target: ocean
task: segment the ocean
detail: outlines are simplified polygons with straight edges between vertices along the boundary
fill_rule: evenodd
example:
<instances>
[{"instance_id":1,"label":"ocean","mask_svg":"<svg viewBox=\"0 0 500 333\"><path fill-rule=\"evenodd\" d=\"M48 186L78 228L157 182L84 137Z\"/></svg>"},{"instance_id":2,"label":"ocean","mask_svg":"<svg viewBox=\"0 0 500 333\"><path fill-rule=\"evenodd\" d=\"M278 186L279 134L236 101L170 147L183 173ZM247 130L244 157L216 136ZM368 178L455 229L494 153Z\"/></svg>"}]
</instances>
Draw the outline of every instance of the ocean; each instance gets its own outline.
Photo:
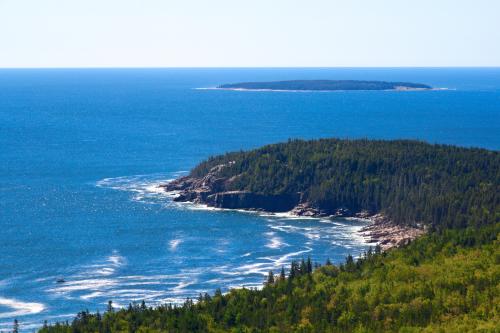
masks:
<instances>
[{"instance_id":1,"label":"ocean","mask_svg":"<svg viewBox=\"0 0 500 333\"><path fill-rule=\"evenodd\" d=\"M393 139L402 138L499 150L500 143L500 68L354 68L194 69L0 69L0 331L11 330L14 319L20 320L22 331L31 331L42 325L44 320L51 322L70 320L81 310L104 311L110 299L116 308L144 300L149 305L180 302L220 287L223 292L233 287L259 287L270 269L276 273L293 260L309 257L323 264L327 258L340 263L348 254L359 255L370 245L355 232L366 222L346 219L303 219L244 212L212 210L195 205L175 203L156 186L185 174L200 161L212 155L235 150L248 149L293 138L307 139L328 137ZM434 91L269 92L198 90L225 83L290 79L351 79L418 82L449 89Z\"/></svg>"}]
</instances>

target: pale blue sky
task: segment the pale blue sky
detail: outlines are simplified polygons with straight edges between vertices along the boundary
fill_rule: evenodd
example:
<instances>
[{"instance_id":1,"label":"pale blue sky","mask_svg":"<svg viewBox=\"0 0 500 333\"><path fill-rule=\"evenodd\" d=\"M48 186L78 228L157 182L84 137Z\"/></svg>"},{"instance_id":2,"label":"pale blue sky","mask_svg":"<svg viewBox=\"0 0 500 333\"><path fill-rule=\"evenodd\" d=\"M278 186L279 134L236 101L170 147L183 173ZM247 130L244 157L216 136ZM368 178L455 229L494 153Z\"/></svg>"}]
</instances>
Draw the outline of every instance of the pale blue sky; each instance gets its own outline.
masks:
<instances>
[{"instance_id":1,"label":"pale blue sky","mask_svg":"<svg viewBox=\"0 0 500 333\"><path fill-rule=\"evenodd\" d=\"M500 66L500 0L303 0L254 0L248 1L228 0L0 0L0 67L161 67L320 66Z\"/></svg>"}]
</instances>

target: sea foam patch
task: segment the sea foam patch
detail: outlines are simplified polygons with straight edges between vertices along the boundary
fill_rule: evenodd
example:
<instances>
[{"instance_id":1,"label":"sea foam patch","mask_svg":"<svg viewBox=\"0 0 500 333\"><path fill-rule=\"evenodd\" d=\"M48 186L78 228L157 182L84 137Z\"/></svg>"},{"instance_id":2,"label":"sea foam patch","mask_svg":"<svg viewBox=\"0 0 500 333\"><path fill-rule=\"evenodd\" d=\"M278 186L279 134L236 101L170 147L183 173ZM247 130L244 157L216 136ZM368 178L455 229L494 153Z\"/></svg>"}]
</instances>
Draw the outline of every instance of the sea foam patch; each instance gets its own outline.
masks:
<instances>
[{"instance_id":1,"label":"sea foam patch","mask_svg":"<svg viewBox=\"0 0 500 333\"><path fill-rule=\"evenodd\" d=\"M180 244L182 243L182 239L173 239L169 241L169 248L171 251L175 251L179 245Z\"/></svg>"},{"instance_id":2,"label":"sea foam patch","mask_svg":"<svg viewBox=\"0 0 500 333\"><path fill-rule=\"evenodd\" d=\"M9 309L7 312L0 312L0 319L8 318L12 318L19 317L32 314L36 314L41 312L45 309L45 305L41 303L20 301L21 300L0 297L0 305Z\"/></svg>"},{"instance_id":3,"label":"sea foam patch","mask_svg":"<svg viewBox=\"0 0 500 333\"><path fill-rule=\"evenodd\" d=\"M278 249L288 245L288 244L284 242L282 238L278 236L276 236L275 232L268 232L264 235L268 237L268 242L265 246L268 248L273 249Z\"/></svg>"},{"instance_id":4,"label":"sea foam patch","mask_svg":"<svg viewBox=\"0 0 500 333\"><path fill-rule=\"evenodd\" d=\"M159 173L143 175L136 175L116 177L105 178L94 183L97 187L106 188L133 193L132 200L147 203L164 203L165 197L172 197L172 193L165 192L161 186L159 186L173 180L186 173L186 171L179 171L172 173Z\"/></svg>"}]
</instances>

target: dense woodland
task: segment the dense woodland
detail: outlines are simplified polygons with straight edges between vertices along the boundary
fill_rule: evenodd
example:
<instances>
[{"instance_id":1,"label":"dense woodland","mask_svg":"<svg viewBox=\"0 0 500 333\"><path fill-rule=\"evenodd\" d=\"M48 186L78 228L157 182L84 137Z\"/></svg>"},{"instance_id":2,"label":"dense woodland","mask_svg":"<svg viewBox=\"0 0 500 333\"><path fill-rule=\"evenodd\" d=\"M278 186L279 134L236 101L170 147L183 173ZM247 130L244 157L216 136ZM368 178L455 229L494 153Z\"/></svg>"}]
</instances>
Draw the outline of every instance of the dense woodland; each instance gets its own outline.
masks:
<instances>
[{"instance_id":1,"label":"dense woodland","mask_svg":"<svg viewBox=\"0 0 500 333\"><path fill-rule=\"evenodd\" d=\"M500 325L500 248L497 238L500 228L497 224L479 229L451 230L439 234L434 233L417 240L406 247L381 253L379 248L369 251L356 261L350 255L343 264L336 266L329 263L319 267L306 260L300 263L292 262L288 275L284 271L269 275L262 290L238 289L223 295L218 289L213 296L201 295L197 303L190 300L178 308L167 304L153 309L144 304L131 304L128 308L115 311L111 304L106 312L93 314L83 310L72 322L47 326L41 329L42 333L114 332L385 332L497 332Z\"/></svg>"},{"instance_id":2,"label":"dense woodland","mask_svg":"<svg viewBox=\"0 0 500 333\"><path fill-rule=\"evenodd\" d=\"M435 145L414 141L382 141L325 139L311 141L292 140L286 143L270 145L252 151L232 153L211 158L197 166L191 173L196 176L206 174L211 167L220 164L229 164L222 172L223 177L236 177L228 190L245 190L264 194L303 193L310 202L327 211L345 207L355 212L366 210L372 213L383 212L396 223L407 224L423 223L437 228L479 226L500 221L500 152L443 145Z\"/></svg>"},{"instance_id":3,"label":"dense woodland","mask_svg":"<svg viewBox=\"0 0 500 333\"><path fill-rule=\"evenodd\" d=\"M223 163L229 164L222 172L227 176L236 176L235 188L264 193L282 193L303 192L313 202L319 205L344 206L356 211L364 209L383 212L400 223L423 222L433 227L428 234L401 248L382 253L379 247L371 249L356 259L349 255L343 263L336 265L331 263L315 264L308 259L297 262L279 272L270 272L261 289L235 289L224 295L218 290L212 295L200 295L199 300L187 300L182 306L162 305L153 309L145 304L132 304L126 309L113 309L112 303L103 314L82 311L72 322L46 325L41 329L41 333L118 332L463 332L497 332L500 325L500 250L498 236L500 232L499 177L500 156L497 152L407 141L330 140L296 141L268 146L248 152L239 152L211 158L192 170L192 175L203 175L213 166Z\"/></svg>"}]
</instances>

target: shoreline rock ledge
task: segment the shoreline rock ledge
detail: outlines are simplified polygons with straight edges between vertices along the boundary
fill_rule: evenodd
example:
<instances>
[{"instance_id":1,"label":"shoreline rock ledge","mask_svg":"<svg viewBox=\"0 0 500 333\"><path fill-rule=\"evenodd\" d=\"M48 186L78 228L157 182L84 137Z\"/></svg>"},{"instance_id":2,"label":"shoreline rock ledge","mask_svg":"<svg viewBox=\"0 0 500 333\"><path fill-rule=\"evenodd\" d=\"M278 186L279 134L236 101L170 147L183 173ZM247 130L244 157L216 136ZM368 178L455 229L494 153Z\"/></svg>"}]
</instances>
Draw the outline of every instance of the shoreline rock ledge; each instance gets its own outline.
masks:
<instances>
[{"instance_id":1,"label":"shoreline rock ledge","mask_svg":"<svg viewBox=\"0 0 500 333\"><path fill-rule=\"evenodd\" d=\"M302 193L290 194L261 194L248 191L230 190L231 184L238 176L229 178L219 175L226 165L222 164L211 168L207 174L201 177L195 177L190 175L179 178L165 184L159 185L164 191L177 194L172 200L179 202L190 202L196 204L202 204L212 207L224 209L238 209L276 213L289 213L294 216L313 217L350 217L368 220L373 222L359 231L362 236L372 243L378 243L383 250L408 244L409 242L425 233L423 227L414 227L403 225L398 225L382 214L371 214L365 211L361 212L353 212L346 208L341 207L327 210L316 207L307 202Z\"/></svg>"}]
</instances>

